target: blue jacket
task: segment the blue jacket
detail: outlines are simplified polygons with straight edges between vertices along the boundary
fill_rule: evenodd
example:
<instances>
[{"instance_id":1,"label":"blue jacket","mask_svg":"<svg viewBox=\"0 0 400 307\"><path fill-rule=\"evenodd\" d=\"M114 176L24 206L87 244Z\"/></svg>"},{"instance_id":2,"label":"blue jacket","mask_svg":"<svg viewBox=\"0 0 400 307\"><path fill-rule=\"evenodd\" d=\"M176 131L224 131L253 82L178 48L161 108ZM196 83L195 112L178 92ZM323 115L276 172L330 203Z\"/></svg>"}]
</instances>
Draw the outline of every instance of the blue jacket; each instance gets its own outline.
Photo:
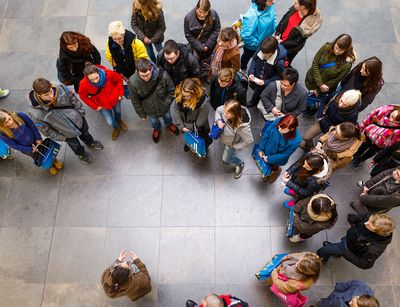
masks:
<instances>
[{"instance_id":1,"label":"blue jacket","mask_svg":"<svg viewBox=\"0 0 400 307\"><path fill-rule=\"evenodd\" d=\"M369 295L373 296L374 294L370 287L362 281L356 280L353 280L345 282L337 282L335 286L335 290L326 298L321 299L321 307L348 307L348 303L354 296Z\"/></svg>"},{"instance_id":2,"label":"blue jacket","mask_svg":"<svg viewBox=\"0 0 400 307\"><path fill-rule=\"evenodd\" d=\"M18 116L26 123L22 125L15 129L10 129L13 133L14 137L11 139L4 135L0 134L0 139L10 147L14 149L19 151L31 153L32 151L32 144L36 144L36 140L42 140L41 136L38 129L28 115L22 112L17 112Z\"/></svg>"},{"instance_id":3,"label":"blue jacket","mask_svg":"<svg viewBox=\"0 0 400 307\"><path fill-rule=\"evenodd\" d=\"M269 64L266 60L261 59L258 55L260 48L256 51L252 59L248 74L249 75L253 75L258 78L264 80L264 84L266 87L269 83L280 79L281 74L285 68L285 61L287 52L283 45L279 44L278 47L278 52L273 65Z\"/></svg>"},{"instance_id":4,"label":"blue jacket","mask_svg":"<svg viewBox=\"0 0 400 307\"><path fill-rule=\"evenodd\" d=\"M286 140L284 135L279 132L277 126L282 118L278 118L270 124L267 129L263 129L262 136L259 145L260 150L267 156L269 164L282 166L286 164L288 160L291 155L298 147L301 141L301 137L300 132L296 128L296 136L292 139Z\"/></svg>"},{"instance_id":5,"label":"blue jacket","mask_svg":"<svg viewBox=\"0 0 400 307\"><path fill-rule=\"evenodd\" d=\"M275 31L277 23L276 16L275 5L271 5L264 11L260 11L255 3L252 3L250 8L245 14L242 19L242 24L241 37L244 43L245 47L251 50L256 50L260 46L262 41L268 36L271 36Z\"/></svg>"}]
</instances>

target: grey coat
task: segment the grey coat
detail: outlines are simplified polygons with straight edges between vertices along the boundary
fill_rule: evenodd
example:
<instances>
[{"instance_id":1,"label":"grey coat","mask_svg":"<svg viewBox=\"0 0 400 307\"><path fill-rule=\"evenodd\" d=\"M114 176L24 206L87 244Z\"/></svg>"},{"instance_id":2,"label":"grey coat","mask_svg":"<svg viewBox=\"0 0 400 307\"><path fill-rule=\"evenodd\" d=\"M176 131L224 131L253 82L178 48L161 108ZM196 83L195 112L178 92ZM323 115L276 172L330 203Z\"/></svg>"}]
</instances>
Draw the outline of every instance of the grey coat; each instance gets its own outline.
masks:
<instances>
[{"instance_id":1,"label":"grey coat","mask_svg":"<svg viewBox=\"0 0 400 307\"><path fill-rule=\"evenodd\" d=\"M170 77L167 72L164 71L163 75L152 95L143 100L141 97L143 97L151 91L155 84L160 71L157 67L153 66L153 76L149 81L145 81L139 76L137 72L129 78L128 86L130 92L132 105L140 118L144 118L147 116L155 116L162 117L169 109L174 97L174 86Z\"/></svg>"},{"instance_id":2,"label":"grey coat","mask_svg":"<svg viewBox=\"0 0 400 307\"><path fill-rule=\"evenodd\" d=\"M65 141L66 138L72 138L80 135L83 122L83 118L85 115L85 110L80 100L70 90L66 89L64 85L53 83L53 88L57 88L58 92L55 104L54 106L45 106L35 94L33 90L29 94L31 105L33 109L31 116L41 132L45 135L57 141Z\"/></svg>"},{"instance_id":3,"label":"grey coat","mask_svg":"<svg viewBox=\"0 0 400 307\"><path fill-rule=\"evenodd\" d=\"M291 113L297 116L301 114L306 108L307 94L307 90L301 85L297 82L295 86L291 92L286 96L284 96L283 91L281 91L282 105L281 111L286 114ZM263 91L260 97L266 111L270 113L275 106L275 102L277 97L277 82L271 82Z\"/></svg>"},{"instance_id":4,"label":"grey coat","mask_svg":"<svg viewBox=\"0 0 400 307\"><path fill-rule=\"evenodd\" d=\"M162 43L164 40L164 33L166 29L164 14L161 9L161 13L158 19L154 21L147 21L144 17L140 11L132 14L131 19L131 26L133 30L137 36L141 41L144 41L144 37L148 37L154 43Z\"/></svg>"},{"instance_id":5,"label":"grey coat","mask_svg":"<svg viewBox=\"0 0 400 307\"><path fill-rule=\"evenodd\" d=\"M234 148L238 150L243 148L249 145L254 142L250 124L251 122L251 117L248 109L242 106L242 111L245 112L246 116L244 116L243 123L238 126L237 128L233 128L230 123L227 119L223 114L224 110L224 105L218 107L215 113L215 122L222 119L225 123L224 129L220 136L220 140L223 144Z\"/></svg>"}]
</instances>

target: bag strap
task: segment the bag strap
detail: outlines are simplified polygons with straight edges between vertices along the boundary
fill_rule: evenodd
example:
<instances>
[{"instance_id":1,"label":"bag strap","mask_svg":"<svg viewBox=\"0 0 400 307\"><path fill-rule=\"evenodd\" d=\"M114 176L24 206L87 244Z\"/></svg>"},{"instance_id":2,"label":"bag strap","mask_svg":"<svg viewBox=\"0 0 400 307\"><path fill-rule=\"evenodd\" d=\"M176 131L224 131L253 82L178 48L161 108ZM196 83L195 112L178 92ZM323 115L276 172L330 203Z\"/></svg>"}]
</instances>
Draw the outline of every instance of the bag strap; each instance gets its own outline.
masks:
<instances>
[{"instance_id":1,"label":"bag strap","mask_svg":"<svg viewBox=\"0 0 400 307\"><path fill-rule=\"evenodd\" d=\"M50 108L50 110L55 109L74 109L74 107L70 105L71 106L53 106L53 104Z\"/></svg>"},{"instance_id":2,"label":"bag strap","mask_svg":"<svg viewBox=\"0 0 400 307\"><path fill-rule=\"evenodd\" d=\"M88 93L88 97L90 98L95 96L99 94L102 90L104 87L105 86L101 87L98 87L96 93L92 94Z\"/></svg>"},{"instance_id":3,"label":"bag strap","mask_svg":"<svg viewBox=\"0 0 400 307\"><path fill-rule=\"evenodd\" d=\"M198 41L199 39L203 33L206 26L207 26L207 22L205 19L201 30L199 34L196 38Z\"/></svg>"},{"instance_id":4,"label":"bag strap","mask_svg":"<svg viewBox=\"0 0 400 307\"><path fill-rule=\"evenodd\" d=\"M371 123L381 128L392 129L400 129L400 126L396 127L390 126L382 125L375 123Z\"/></svg>"},{"instance_id":5,"label":"bag strap","mask_svg":"<svg viewBox=\"0 0 400 307\"><path fill-rule=\"evenodd\" d=\"M282 110L283 100L281 88L280 84L280 80L278 80L276 81L277 91L277 99L279 96L280 100L280 105L278 106L275 100L275 107L280 111Z\"/></svg>"},{"instance_id":6,"label":"bag strap","mask_svg":"<svg viewBox=\"0 0 400 307\"><path fill-rule=\"evenodd\" d=\"M327 68L328 68L336 66L338 64L335 62L329 62L331 63L326 63L319 66L319 68L324 68L322 69Z\"/></svg>"},{"instance_id":7,"label":"bag strap","mask_svg":"<svg viewBox=\"0 0 400 307\"><path fill-rule=\"evenodd\" d=\"M163 78L164 70L161 68L159 68L159 74L153 86L147 94L143 96L140 96L140 98L142 101L147 99L148 98L152 95L154 94L154 92L159 84L162 78Z\"/></svg>"}]
</instances>

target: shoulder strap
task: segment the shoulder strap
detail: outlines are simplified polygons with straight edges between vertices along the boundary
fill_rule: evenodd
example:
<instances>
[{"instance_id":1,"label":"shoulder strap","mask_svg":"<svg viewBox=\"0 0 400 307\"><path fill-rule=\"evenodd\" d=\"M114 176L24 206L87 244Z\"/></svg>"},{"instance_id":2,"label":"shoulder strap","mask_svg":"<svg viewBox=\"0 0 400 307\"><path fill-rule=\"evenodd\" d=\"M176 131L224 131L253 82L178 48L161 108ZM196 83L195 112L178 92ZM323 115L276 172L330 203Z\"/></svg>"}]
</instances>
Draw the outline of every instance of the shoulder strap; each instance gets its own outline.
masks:
<instances>
[{"instance_id":1,"label":"shoulder strap","mask_svg":"<svg viewBox=\"0 0 400 307\"><path fill-rule=\"evenodd\" d=\"M400 126L396 127L390 126L382 125L375 123L371 123L381 128L392 129L400 129Z\"/></svg>"},{"instance_id":2,"label":"shoulder strap","mask_svg":"<svg viewBox=\"0 0 400 307\"><path fill-rule=\"evenodd\" d=\"M162 79L163 78L164 70L161 68L159 68L159 74L153 86L147 94L143 96L140 96L140 98L142 101L147 99L148 98L152 95L153 95L158 85Z\"/></svg>"},{"instance_id":3,"label":"shoulder strap","mask_svg":"<svg viewBox=\"0 0 400 307\"><path fill-rule=\"evenodd\" d=\"M201 30L199 34L196 38L197 39L199 39L203 33L206 26L207 26L207 22L209 21L206 20L205 19ZM211 12L210 13L211 15Z\"/></svg>"},{"instance_id":4,"label":"shoulder strap","mask_svg":"<svg viewBox=\"0 0 400 307\"><path fill-rule=\"evenodd\" d=\"M104 87L105 86L101 87L98 87L96 93L92 94L88 93L88 97L90 98L95 96L99 94L102 90Z\"/></svg>"}]
</instances>

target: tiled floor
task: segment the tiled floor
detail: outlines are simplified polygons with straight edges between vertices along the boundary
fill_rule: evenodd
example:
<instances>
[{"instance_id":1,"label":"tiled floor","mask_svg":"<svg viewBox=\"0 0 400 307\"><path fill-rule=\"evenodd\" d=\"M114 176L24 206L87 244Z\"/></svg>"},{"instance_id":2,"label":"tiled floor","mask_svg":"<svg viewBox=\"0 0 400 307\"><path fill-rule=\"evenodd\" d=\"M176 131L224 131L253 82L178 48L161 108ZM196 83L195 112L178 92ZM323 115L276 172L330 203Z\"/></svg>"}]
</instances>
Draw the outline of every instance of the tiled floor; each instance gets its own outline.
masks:
<instances>
[{"instance_id":1,"label":"tiled floor","mask_svg":"<svg viewBox=\"0 0 400 307\"><path fill-rule=\"evenodd\" d=\"M238 154L246 161L245 173L239 181L232 178L232 170L220 166L222 147L218 142L212 145L208 159L200 160L182 150L182 140L163 130L159 145L152 144L150 124L138 118L128 100L123 104L123 115L130 129L115 142L111 142L111 130L97 112L87 109L87 117L93 135L104 143L105 150L92 152L94 161L90 166L82 165L69 149L63 146L60 156L65 163L65 170L55 178L33 166L29 158L19 154L14 161L0 161L0 306L129 306L164 307L183 306L188 297L199 301L206 293L233 293L249 302L251 307L281 306L253 275L274 253L289 251L316 251L325 239L338 240L347 230L346 214L350 212L348 202L359 194L355 181L367 178L368 169L366 164L357 172L348 167L334 174L327 192L339 203L339 221L333 229L319 234L308 241L293 245L283 237L287 214L280 204L285 199L280 181L271 186L263 183L251 158L249 147ZM11 88L11 95L0 102L1 109L28 111L27 95L33 79L40 76L56 80L55 62L58 51L58 37L63 30L76 30L87 34L104 55L107 25L112 20L121 19L129 29L131 0L0 0L0 87ZM303 80L314 54L321 45L344 32L352 34L359 60L376 54L383 61L385 85L373 106L398 102L400 97L400 43L400 0L319 0L325 18L320 31L307 41L307 45L294 62ZM399 306L400 280L400 244L398 230L390 247L371 270L362 271L342 259L334 259L324 268L317 285L308 292L311 301L328 294L336 281L357 278L370 283L384 307ZM134 304L126 299L109 300L103 293L99 281L103 269L115 259L121 249L134 250L147 265L154 285L152 293ZM195 0L164 0L167 28L166 36L184 43L183 16L195 5ZM224 26L231 24L249 5L249 0L213 1ZM258 138L262 122L257 110L252 110L254 135ZM283 15L292 2L276 0L278 17ZM302 131L310 124L309 120L301 119ZM399 209L390 213L400 221ZM299 149L291 161L301 156ZM359 117L365 117L370 108Z\"/></svg>"}]
</instances>

